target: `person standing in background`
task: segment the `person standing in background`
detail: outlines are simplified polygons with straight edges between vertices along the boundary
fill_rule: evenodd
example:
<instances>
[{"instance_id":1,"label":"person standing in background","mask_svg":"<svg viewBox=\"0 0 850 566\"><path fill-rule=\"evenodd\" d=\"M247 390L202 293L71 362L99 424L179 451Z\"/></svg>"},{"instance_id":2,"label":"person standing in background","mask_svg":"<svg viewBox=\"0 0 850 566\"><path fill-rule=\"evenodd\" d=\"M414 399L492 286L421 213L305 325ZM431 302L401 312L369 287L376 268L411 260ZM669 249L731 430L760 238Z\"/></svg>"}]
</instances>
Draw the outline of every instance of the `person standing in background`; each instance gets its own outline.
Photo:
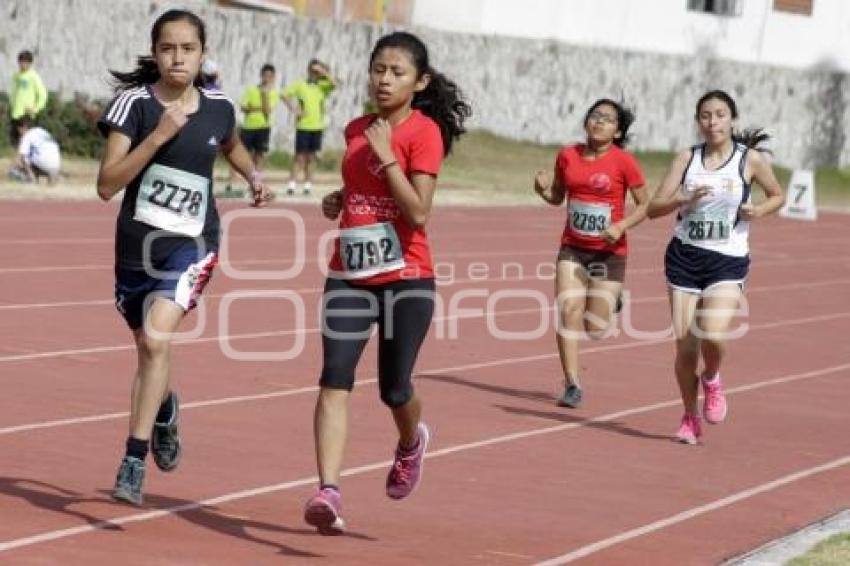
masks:
<instances>
[{"instance_id":1,"label":"person standing in background","mask_svg":"<svg viewBox=\"0 0 850 566\"><path fill-rule=\"evenodd\" d=\"M18 54L19 71L13 75L9 92L10 114L11 119L9 133L11 145L17 146L19 141L18 122L22 117L27 117L33 120L43 111L47 103L48 94L41 78L32 66L34 59L32 51L24 50Z\"/></svg>"},{"instance_id":2,"label":"person standing in background","mask_svg":"<svg viewBox=\"0 0 850 566\"><path fill-rule=\"evenodd\" d=\"M298 166L302 169L304 178L303 191L305 195L310 194L317 153L321 150L323 131L326 125L324 102L337 85L330 73L329 66L313 58L307 68L308 75L306 80L300 80L286 86L282 93L282 97L287 106L296 118L295 154L293 160L287 194L291 195L295 194Z\"/></svg>"},{"instance_id":3,"label":"person standing in background","mask_svg":"<svg viewBox=\"0 0 850 566\"><path fill-rule=\"evenodd\" d=\"M276 90L276 71L274 66L267 63L261 68L261 80L259 84L250 86L244 91L240 101L240 106L244 114L241 135L241 142L251 154L256 170L263 170L264 156L268 151L273 112L279 100Z\"/></svg>"}]
</instances>

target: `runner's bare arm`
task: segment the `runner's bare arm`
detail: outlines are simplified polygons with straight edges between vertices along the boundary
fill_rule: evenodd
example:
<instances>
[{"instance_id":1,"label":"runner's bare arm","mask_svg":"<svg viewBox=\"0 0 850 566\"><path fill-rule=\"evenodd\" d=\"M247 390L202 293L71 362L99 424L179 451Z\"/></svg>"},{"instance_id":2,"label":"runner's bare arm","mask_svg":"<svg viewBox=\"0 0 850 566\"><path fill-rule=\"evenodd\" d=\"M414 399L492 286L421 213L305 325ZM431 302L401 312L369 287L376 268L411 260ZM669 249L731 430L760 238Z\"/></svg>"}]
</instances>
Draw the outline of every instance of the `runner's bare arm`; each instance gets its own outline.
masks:
<instances>
[{"instance_id":1,"label":"runner's bare arm","mask_svg":"<svg viewBox=\"0 0 850 566\"><path fill-rule=\"evenodd\" d=\"M255 167L251 157L240 140L235 130L233 135L220 145L222 153L234 169L251 185L252 195L254 199L253 206L260 207L265 206L272 197L272 193L268 186L263 182L261 174Z\"/></svg>"},{"instance_id":2,"label":"runner's bare arm","mask_svg":"<svg viewBox=\"0 0 850 566\"><path fill-rule=\"evenodd\" d=\"M678 209L683 203L682 196L679 190L683 176L686 170L691 157L691 150L689 149L680 152L674 159L660 185L650 200L647 209L647 215L650 219L664 216Z\"/></svg>"},{"instance_id":3,"label":"runner's bare arm","mask_svg":"<svg viewBox=\"0 0 850 566\"><path fill-rule=\"evenodd\" d=\"M551 182L544 171L538 171L535 176L534 185L535 192L548 203L555 206L558 206L563 203L566 197L566 190L561 181L558 172L557 164Z\"/></svg>"},{"instance_id":4,"label":"runner's bare arm","mask_svg":"<svg viewBox=\"0 0 850 566\"><path fill-rule=\"evenodd\" d=\"M604 230L601 236L608 242L612 244L620 239L626 231L636 226L646 219L649 202L648 190L642 186L640 187L632 187L631 192L635 200L636 204L635 208L626 216L618 222L613 224Z\"/></svg>"},{"instance_id":5,"label":"runner's bare arm","mask_svg":"<svg viewBox=\"0 0 850 566\"><path fill-rule=\"evenodd\" d=\"M763 190L767 197L765 201L757 205L748 203L741 206L741 217L745 220L750 220L776 212L784 205L785 198L781 187L768 160L758 151L749 151L747 159L747 168L752 174L751 180L755 181Z\"/></svg>"},{"instance_id":6,"label":"runner's bare arm","mask_svg":"<svg viewBox=\"0 0 850 566\"><path fill-rule=\"evenodd\" d=\"M110 131L98 174L97 183L97 192L101 199L108 201L121 190L147 166L158 150L174 136L187 121L185 114L179 108L171 107L164 111L157 126L140 144L130 151L131 141L126 135L115 130Z\"/></svg>"},{"instance_id":7,"label":"runner's bare arm","mask_svg":"<svg viewBox=\"0 0 850 566\"><path fill-rule=\"evenodd\" d=\"M396 162L386 169L387 180L391 191L405 218L413 228L423 228L429 220L437 178L433 175L425 173L413 172L410 181Z\"/></svg>"}]
</instances>

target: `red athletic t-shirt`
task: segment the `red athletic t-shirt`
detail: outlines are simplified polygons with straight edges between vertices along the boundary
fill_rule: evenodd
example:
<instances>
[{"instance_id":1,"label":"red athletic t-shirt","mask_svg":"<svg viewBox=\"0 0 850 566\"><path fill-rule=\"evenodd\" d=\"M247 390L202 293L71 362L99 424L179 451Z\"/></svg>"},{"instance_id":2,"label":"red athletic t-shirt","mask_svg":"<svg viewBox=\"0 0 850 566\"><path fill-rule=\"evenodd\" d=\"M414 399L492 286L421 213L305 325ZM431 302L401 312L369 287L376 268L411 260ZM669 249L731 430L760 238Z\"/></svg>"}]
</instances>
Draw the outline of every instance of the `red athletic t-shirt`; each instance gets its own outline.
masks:
<instances>
[{"instance_id":1,"label":"red athletic t-shirt","mask_svg":"<svg viewBox=\"0 0 850 566\"><path fill-rule=\"evenodd\" d=\"M567 222L561 238L561 245L568 245L583 249L608 251L618 255L627 255L627 243L625 235L612 245L608 244L599 235L608 226L624 218L626 190L643 186L645 182L640 166L631 154L613 144L604 155L592 160L583 158L584 143L564 147L558 155L556 162L556 174L566 193L568 210Z\"/></svg>"},{"instance_id":2,"label":"red athletic t-shirt","mask_svg":"<svg viewBox=\"0 0 850 566\"><path fill-rule=\"evenodd\" d=\"M329 267L331 277L351 279L359 284L374 285L406 279L425 279L434 277L433 267L427 234L424 229L415 229L408 224L390 191L385 172L379 170L381 163L370 147L364 133L376 117L372 114L355 119L345 129L346 149L341 168L344 185L342 191L343 205L339 227L343 238L347 238L346 234L358 233L341 246L341 238L336 239ZM392 130L391 148L408 179L416 172L438 175L443 157L443 142L438 124L417 110L413 110L412 114ZM377 234L368 230L382 224L393 226L383 228ZM365 227L365 232L358 230L347 230L356 227ZM395 253L396 237L401 249ZM393 228L395 234L388 234Z\"/></svg>"}]
</instances>

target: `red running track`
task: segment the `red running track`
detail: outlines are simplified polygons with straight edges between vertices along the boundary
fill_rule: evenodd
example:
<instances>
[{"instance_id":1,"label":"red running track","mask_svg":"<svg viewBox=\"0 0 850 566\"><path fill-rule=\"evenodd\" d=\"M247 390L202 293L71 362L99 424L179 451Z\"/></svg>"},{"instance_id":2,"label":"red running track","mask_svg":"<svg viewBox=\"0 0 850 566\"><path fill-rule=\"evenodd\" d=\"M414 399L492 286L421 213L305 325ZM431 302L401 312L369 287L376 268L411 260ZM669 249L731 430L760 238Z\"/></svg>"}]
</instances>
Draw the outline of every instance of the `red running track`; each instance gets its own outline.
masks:
<instances>
[{"instance_id":1,"label":"red running track","mask_svg":"<svg viewBox=\"0 0 850 566\"><path fill-rule=\"evenodd\" d=\"M108 497L126 430L126 409L134 356L128 333L112 305L112 236L116 207L98 203L0 202L0 421L0 564L260 564L299 563L368 564L713 564L848 506L850 443L846 437L850 346L845 338L850 320L850 266L846 217L828 214L812 225L774 218L755 223L746 336L732 343L723 376L729 389L730 419L707 429L702 446L686 447L670 441L681 413L672 371L662 260L671 220L648 222L632 232L627 288L631 297L614 337L581 346L587 403L575 412L553 406L561 378L548 303L552 294L551 267L564 212L545 208L438 208L430 229L440 270L441 306L418 365L416 381L435 435L422 487L405 502L387 500L382 488L395 441L390 417L377 398L374 351L371 346L361 364L352 404L352 428L342 488L349 536L321 538L301 521L302 505L315 486L311 420L321 356L316 313L323 277L316 256L320 234L329 227L314 207L292 207L305 226L301 239L291 218L238 218L227 231L232 266L243 271L291 268L300 242L306 261L303 269L286 280L244 280L219 271L208 288L202 311L184 325L200 328L174 348L174 383L183 400L184 461L177 473L163 474L149 466L144 509L115 504ZM227 347L245 353L299 351L292 360L240 361L225 354ZM251 298L246 293L259 290L277 295Z\"/></svg>"}]
</instances>

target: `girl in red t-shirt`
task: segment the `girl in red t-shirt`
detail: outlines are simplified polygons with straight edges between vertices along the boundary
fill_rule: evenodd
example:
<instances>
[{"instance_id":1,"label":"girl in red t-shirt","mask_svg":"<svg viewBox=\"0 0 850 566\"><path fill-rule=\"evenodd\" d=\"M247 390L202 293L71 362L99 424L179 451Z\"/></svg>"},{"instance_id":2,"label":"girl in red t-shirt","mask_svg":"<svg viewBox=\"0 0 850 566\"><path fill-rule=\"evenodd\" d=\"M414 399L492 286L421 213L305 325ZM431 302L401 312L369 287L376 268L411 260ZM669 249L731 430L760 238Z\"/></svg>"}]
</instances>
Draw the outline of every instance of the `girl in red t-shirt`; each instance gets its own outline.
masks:
<instances>
[{"instance_id":1,"label":"girl in red t-shirt","mask_svg":"<svg viewBox=\"0 0 850 566\"><path fill-rule=\"evenodd\" d=\"M618 311L625 273L627 250L626 231L645 219L648 200L643 174L635 158L623 149L628 139L628 130L634 120L634 114L621 104L609 99L599 99L588 110L583 124L587 135L586 142L565 147L557 156L553 180L540 170L535 177L534 190L548 203L558 207L567 200L568 216L557 259L556 288L560 322L556 338L565 379L565 391L558 401L558 405L575 408L580 405L583 396L578 374L578 341L586 335L597 340L605 335L612 319L612 313ZM630 190L637 205L627 216L625 210L626 192Z\"/></svg>"},{"instance_id":2,"label":"girl in red t-shirt","mask_svg":"<svg viewBox=\"0 0 850 566\"><path fill-rule=\"evenodd\" d=\"M346 150L342 165L344 188L323 198L323 213L330 219L341 218L323 298L323 366L315 415L315 435L320 487L305 507L305 520L323 534L341 534L344 530L338 485L348 426L348 404L357 364L376 322L379 336L378 370L381 399L391 410L399 435L394 461L386 481L387 496L398 500L410 494L418 483L430 432L420 419L421 404L412 387L411 376L417 354L430 326L434 305L434 276L427 234L424 229L430 215L432 199L442 159L450 152L453 141L464 133L463 122L472 113L455 84L429 66L427 47L413 34L397 32L381 38L370 55L369 90L378 112L354 120L345 128Z\"/></svg>"}]
</instances>

